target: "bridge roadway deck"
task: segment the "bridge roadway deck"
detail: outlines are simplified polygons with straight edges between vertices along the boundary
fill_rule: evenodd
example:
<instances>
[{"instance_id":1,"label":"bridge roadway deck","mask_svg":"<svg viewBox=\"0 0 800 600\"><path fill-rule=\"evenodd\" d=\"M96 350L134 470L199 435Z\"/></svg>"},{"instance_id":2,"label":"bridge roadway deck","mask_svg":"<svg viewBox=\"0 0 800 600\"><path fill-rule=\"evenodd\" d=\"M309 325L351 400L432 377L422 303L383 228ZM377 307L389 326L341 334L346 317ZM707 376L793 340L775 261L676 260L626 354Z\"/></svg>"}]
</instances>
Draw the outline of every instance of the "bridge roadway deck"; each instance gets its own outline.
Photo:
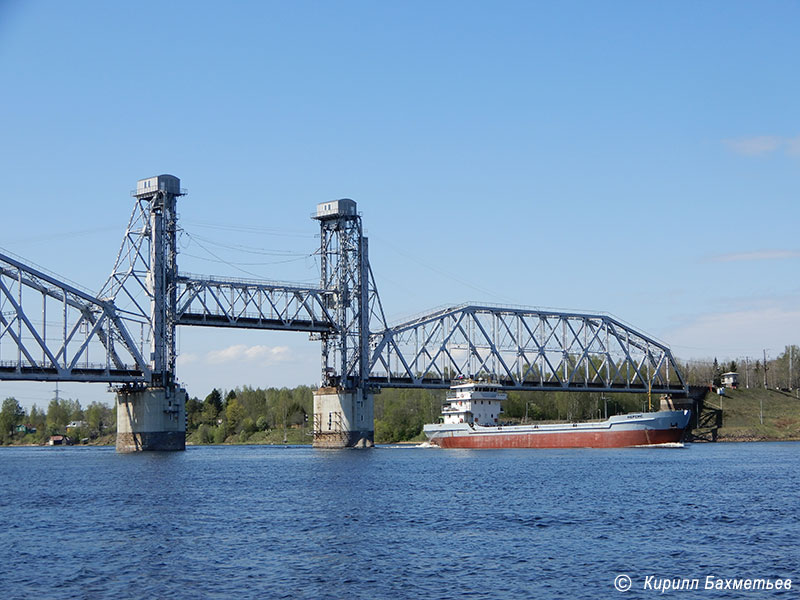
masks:
<instances>
[{"instance_id":1,"label":"bridge roadway deck","mask_svg":"<svg viewBox=\"0 0 800 600\"><path fill-rule=\"evenodd\" d=\"M683 397L687 395L687 390L679 386L661 387L648 389L647 385L619 383L610 385L590 383L574 384L566 387L557 382L527 382L520 384L507 379L501 379L496 382L501 384L503 391L545 391L550 392L591 391L612 393L616 392L635 393L669 394L675 397ZM383 388L413 388L436 389L449 389L455 381L429 378L416 381L406 377L391 377L369 376L369 386Z\"/></svg>"},{"instance_id":2,"label":"bridge roadway deck","mask_svg":"<svg viewBox=\"0 0 800 600\"><path fill-rule=\"evenodd\" d=\"M218 315L206 313L185 313L176 320L176 325L184 325L218 327L256 329L293 331L322 333L331 331L331 326L328 322L295 319L288 321L277 319L268 319L257 317L238 316L233 318L223 314Z\"/></svg>"},{"instance_id":3,"label":"bridge roadway deck","mask_svg":"<svg viewBox=\"0 0 800 600\"><path fill-rule=\"evenodd\" d=\"M145 378L142 372L134 368L124 369L108 369L101 367L72 368L70 376L66 377L57 369L50 367L28 366L17 367L0 365L0 380L11 381L17 380L22 381L62 381L108 383L125 383L144 382Z\"/></svg>"}]
</instances>

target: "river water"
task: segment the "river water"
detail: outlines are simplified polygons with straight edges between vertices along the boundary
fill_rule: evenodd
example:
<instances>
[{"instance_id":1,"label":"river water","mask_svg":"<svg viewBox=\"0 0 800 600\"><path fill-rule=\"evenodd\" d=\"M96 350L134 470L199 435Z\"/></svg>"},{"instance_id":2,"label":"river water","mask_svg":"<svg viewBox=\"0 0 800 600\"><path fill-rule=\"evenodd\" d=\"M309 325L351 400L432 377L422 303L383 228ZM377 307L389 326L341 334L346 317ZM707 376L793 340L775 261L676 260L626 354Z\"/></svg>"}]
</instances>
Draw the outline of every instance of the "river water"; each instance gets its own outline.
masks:
<instances>
[{"instance_id":1,"label":"river water","mask_svg":"<svg viewBox=\"0 0 800 600\"><path fill-rule=\"evenodd\" d=\"M698 579L699 589L668 592L685 598L798 597L800 586L800 443L693 444L682 448L587 450L447 450L413 447L337 451L265 446L192 447L183 453L117 455L113 448L2 448L0 454L0 594L4 599L79 598L348 598L649 598L659 595L652 582L665 578ZM792 579L792 590L775 592L704 589L706 577ZM613 585L618 575L630 576L631 590L619 593Z\"/></svg>"}]
</instances>

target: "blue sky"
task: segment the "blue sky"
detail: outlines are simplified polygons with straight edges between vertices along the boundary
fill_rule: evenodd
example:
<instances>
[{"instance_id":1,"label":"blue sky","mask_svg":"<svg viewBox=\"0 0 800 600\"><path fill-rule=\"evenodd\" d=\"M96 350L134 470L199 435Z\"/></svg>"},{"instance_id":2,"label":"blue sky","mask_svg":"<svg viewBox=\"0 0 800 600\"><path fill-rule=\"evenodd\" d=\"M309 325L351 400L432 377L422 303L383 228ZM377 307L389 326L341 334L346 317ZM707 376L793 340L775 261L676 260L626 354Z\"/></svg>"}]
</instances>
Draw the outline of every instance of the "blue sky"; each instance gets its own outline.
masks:
<instances>
[{"instance_id":1,"label":"blue sky","mask_svg":"<svg viewBox=\"0 0 800 600\"><path fill-rule=\"evenodd\" d=\"M370 241L371 260L386 311L393 320L444 304L472 301L609 312L668 343L680 359L776 355L789 343L800 343L800 258L798 192L800 181L800 3L796 2L199 2L64 2L0 0L0 166L4 228L0 247L97 291L112 267L132 205L129 193L138 179L161 173L177 174L190 194L180 199L182 271L314 283L317 224L308 218L317 203L342 196L357 200ZM292 385L318 381L319 345L300 334L181 329L179 375L193 395L204 396L213 387ZM0 394L46 405L54 385L1 383ZM61 386L83 402L111 399L102 386ZM236 251L224 245L255 247L258 253Z\"/></svg>"}]
</instances>

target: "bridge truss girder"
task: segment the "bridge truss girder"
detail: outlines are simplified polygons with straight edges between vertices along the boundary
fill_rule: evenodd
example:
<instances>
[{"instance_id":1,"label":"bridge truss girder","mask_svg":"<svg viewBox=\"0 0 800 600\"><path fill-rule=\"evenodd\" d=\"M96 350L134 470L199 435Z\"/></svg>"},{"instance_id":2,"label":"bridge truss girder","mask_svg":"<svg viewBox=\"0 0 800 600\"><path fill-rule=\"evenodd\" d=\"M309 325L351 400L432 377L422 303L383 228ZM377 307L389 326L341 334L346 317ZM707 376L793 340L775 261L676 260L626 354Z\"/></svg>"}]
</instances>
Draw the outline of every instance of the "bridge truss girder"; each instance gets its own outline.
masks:
<instances>
[{"instance_id":1,"label":"bridge truss girder","mask_svg":"<svg viewBox=\"0 0 800 600\"><path fill-rule=\"evenodd\" d=\"M184 325L294 331L303 331L313 333L329 333L336 330L329 310L331 291L297 286L290 284L214 278L192 275L178 275L177 288L176 325Z\"/></svg>"},{"instance_id":2,"label":"bridge truss girder","mask_svg":"<svg viewBox=\"0 0 800 600\"><path fill-rule=\"evenodd\" d=\"M140 323L119 312L112 302L97 299L91 295L4 254L0 254L0 380L15 380L99 382L146 382L150 375L149 367L129 333L128 327Z\"/></svg>"},{"instance_id":3,"label":"bridge truss girder","mask_svg":"<svg viewBox=\"0 0 800 600\"><path fill-rule=\"evenodd\" d=\"M374 387L447 388L457 376L491 378L510 390L560 391L644 392L686 394L686 385L668 347L608 316L518 308L461 305L443 309L372 334L369 384Z\"/></svg>"}]
</instances>

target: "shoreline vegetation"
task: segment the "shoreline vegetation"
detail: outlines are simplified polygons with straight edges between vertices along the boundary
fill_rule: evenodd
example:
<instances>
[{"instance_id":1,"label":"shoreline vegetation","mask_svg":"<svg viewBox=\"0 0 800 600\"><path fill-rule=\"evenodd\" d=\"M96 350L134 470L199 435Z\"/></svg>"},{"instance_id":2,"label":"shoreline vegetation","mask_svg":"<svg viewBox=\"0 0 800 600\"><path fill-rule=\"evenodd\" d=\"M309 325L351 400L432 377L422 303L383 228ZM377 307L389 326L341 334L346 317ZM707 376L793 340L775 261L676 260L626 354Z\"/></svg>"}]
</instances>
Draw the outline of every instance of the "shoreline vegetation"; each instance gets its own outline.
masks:
<instances>
[{"instance_id":1,"label":"shoreline vegetation","mask_svg":"<svg viewBox=\"0 0 800 600\"><path fill-rule=\"evenodd\" d=\"M722 427L718 431L718 441L767 441L800 440L800 369L792 363L800 354L800 348L793 345L772 360L754 361L747 357L721 364L716 359L681 363L683 375L690 386L708 387L705 405L722 410ZM226 444L310 444L313 427L313 387L302 385L291 389L239 387L229 391L212 390L203 400L191 396L186 403L186 445ZM84 409L78 400L64 399L56 396L43 411L35 405L26 412L15 398L5 398L0 411L0 445L46 445L52 436L64 436L76 443L86 445L108 445L116 443L116 408L95 401ZM660 399L654 395L650 400L646 394L602 394L598 392L510 392L503 406L502 421L507 423L563 421L571 422L594 420L618 414L660 410ZM446 390L385 389L374 396L375 442L381 444L424 441L423 424L438 422ZM738 389L727 388L720 394L722 375L738 372Z\"/></svg>"},{"instance_id":2,"label":"shoreline vegetation","mask_svg":"<svg viewBox=\"0 0 800 600\"><path fill-rule=\"evenodd\" d=\"M313 424L313 388L305 385L290 389L239 387L224 394L215 388L203 401L195 397L187 400L187 445L311 445ZM45 446L52 435L69 436L76 445L115 445L116 409L94 402L85 409L75 400L53 399L45 412L34 406L28 414L12 397L4 401L0 417L0 426L5 433L0 440L3 445ZM723 423L718 435L719 442L784 441L800 441L800 392L793 390L727 388L722 396L710 391L706 397L706 405L722 409ZM594 392L509 392L504 405L503 421L508 423L594 420L617 414L649 410L647 394L602 394ZM420 444L426 440L421 427L438 420L445 390L387 389L375 395L375 441L379 444ZM659 400L653 397L652 410L659 410Z\"/></svg>"}]
</instances>

